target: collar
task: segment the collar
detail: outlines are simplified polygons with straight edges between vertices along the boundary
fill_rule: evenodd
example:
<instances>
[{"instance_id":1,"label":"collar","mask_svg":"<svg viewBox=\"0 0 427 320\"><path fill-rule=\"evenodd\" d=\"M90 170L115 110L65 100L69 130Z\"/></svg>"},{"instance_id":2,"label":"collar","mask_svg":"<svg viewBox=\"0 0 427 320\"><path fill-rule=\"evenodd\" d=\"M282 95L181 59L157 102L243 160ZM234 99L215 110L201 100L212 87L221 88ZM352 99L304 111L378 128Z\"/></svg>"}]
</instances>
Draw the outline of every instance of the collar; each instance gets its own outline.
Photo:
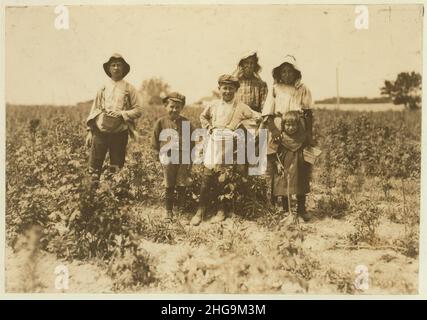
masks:
<instances>
[{"instance_id":1,"label":"collar","mask_svg":"<svg viewBox=\"0 0 427 320\"><path fill-rule=\"evenodd\" d=\"M123 77L121 80L115 81L114 80L110 78L109 83L111 85L116 86L114 85L119 85L123 83L124 83Z\"/></svg>"},{"instance_id":2,"label":"collar","mask_svg":"<svg viewBox=\"0 0 427 320\"><path fill-rule=\"evenodd\" d=\"M220 104L223 105L234 106L235 102L235 96L230 102L226 102L222 99L220 100Z\"/></svg>"}]
</instances>

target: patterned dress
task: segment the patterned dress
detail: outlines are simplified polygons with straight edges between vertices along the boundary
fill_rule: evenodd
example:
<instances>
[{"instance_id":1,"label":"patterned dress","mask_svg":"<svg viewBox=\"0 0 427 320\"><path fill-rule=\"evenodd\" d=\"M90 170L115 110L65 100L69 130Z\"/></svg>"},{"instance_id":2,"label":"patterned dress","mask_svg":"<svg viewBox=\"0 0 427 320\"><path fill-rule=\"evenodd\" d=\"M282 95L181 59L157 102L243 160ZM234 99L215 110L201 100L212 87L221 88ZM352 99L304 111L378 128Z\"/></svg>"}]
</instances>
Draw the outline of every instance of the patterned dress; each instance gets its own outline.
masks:
<instances>
[{"instance_id":1,"label":"patterned dress","mask_svg":"<svg viewBox=\"0 0 427 320\"><path fill-rule=\"evenodd\" d=\"M294 194L299 195L303 195L310 192L310 183L312 167L311 164L305 161L303 155L303 150L306 145L307 134L303 115L300 116L298 130L294 135L289 135L283 132L281 142L277 153L273 155L275 156L273 180L273 196L286 196Z\"/></svg>"},{"instance_id":2,"label":"patterned dress","mask_svg":"<svg viewBox=\"0 0 427 320\"><path fill-rule=\"evenodd\" d=\"M243 103L249 106L253 110L257 112L261 112L266 99L268 91L267 84L259 78L255 77L248 79L243 78L239 80L240 86L235 96L236 101Z\"/></svg>"}]
</instances>

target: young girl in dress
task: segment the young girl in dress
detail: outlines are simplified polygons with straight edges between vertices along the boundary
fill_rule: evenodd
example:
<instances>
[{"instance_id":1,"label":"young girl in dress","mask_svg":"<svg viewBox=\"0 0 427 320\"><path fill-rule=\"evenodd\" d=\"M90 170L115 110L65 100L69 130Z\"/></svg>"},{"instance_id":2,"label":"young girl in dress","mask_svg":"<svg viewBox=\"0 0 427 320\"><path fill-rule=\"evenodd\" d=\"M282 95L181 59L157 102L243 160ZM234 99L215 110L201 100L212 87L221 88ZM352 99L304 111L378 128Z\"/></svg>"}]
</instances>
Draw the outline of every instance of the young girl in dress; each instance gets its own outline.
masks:
<instances>
[{"instance_id":1,"label":"young girl in dress","mask_svg":"<svg viewBox=\"0 0 427 320\"><path fill-rule=\"evenodd\" d=\"M289 196L296 195L297 201L297 212L306 222L311 218L310 214L306 211L305 206L306 194L310 192L311 164L304 160L303 150L307 146L308 138L308 133L306 129L305 120L302 111L288 111L283 118L283 128L275 161L275 171L273 175L272 192L275 197L282 196L283 211L288 212L289 208Z\"/></svg>"}]
</instances>

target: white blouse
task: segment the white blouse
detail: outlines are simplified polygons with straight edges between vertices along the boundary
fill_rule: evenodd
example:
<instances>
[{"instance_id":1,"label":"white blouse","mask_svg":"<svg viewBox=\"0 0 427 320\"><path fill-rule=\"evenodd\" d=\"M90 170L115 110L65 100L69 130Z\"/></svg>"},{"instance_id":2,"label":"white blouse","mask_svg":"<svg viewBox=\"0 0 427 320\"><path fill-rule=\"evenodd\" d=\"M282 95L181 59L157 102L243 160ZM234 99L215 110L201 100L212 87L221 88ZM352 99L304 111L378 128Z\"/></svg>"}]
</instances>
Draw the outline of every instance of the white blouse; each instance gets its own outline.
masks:
<instances>
[{"instance_id":1,"label":"white blouse","mask_svg":"<svg viewBox=\"0 0 427 320\"><path fill-rule=\"evenodd\" d=\"M265 115L271 114L278 113L284 114L289 111L296 111L304 109L310 109L312 106L312 99L310 90L302 83L298 83L294 86L285 85L275 83L273 87L272 93L270 99L266 103L263 110L262 114Z\"/></svg>"}]
</instances>

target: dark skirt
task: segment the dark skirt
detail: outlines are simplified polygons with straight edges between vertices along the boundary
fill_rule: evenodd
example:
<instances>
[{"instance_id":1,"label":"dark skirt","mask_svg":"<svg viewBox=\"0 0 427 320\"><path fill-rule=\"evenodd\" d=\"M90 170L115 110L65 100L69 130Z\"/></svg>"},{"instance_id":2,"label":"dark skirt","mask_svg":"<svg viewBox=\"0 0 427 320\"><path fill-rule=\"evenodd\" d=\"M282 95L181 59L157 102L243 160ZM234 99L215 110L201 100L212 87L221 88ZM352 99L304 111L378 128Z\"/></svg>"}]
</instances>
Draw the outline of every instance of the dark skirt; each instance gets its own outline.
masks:
<instances>
[{"instance_id":1,"label":"dark skirt","mask_svg":"<svg viewBox=\"0 0 427 320\"><path fill-rule=\"evenodd\" d=\"M273 179L273 196L284 196L296 194L297 195L303 195L310 192L310 184L312 167L310 163L304 161L302 149L294 152L287 150L283 150L275 155L275 161Z\"/></svg>"}]
</instances>

